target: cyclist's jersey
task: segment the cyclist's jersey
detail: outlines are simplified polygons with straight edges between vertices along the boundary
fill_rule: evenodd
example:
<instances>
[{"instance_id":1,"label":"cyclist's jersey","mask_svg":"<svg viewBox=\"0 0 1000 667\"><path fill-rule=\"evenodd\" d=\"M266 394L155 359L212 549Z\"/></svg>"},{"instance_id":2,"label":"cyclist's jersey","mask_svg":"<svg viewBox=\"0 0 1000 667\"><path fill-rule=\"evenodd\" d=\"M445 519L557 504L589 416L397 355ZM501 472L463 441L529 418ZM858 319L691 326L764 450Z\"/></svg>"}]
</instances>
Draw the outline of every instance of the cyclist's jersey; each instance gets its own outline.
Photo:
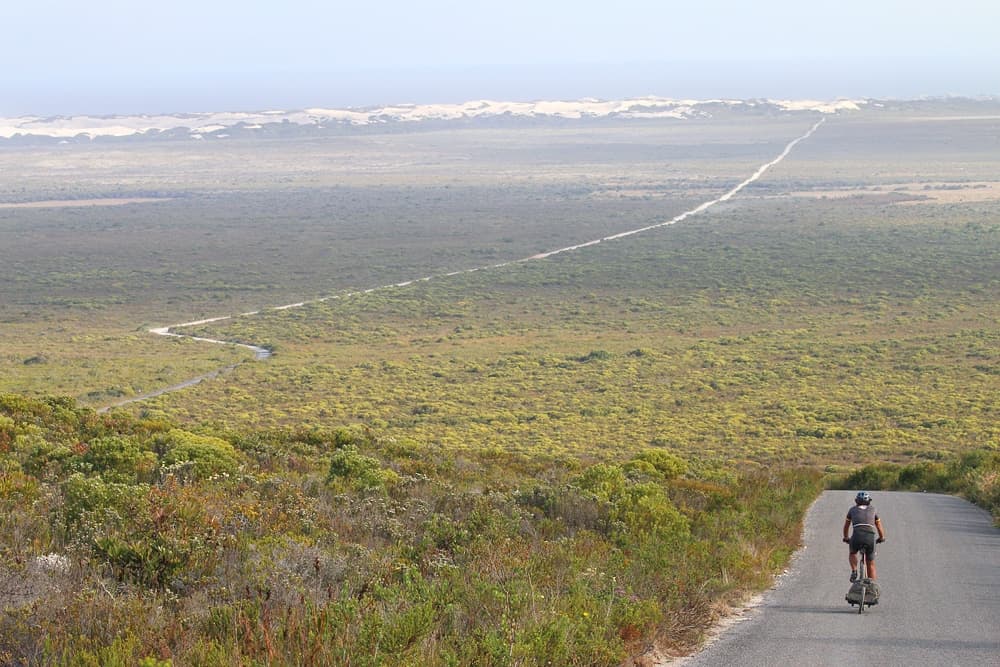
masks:
<instances>
[{"instance_id":1,"label":"cyclist's jersey","mask_svg":"<svg viewBox=\"0 0 1000 667\"><path fill-rule=\"evenodd\" d=\"M873 506L869 505L865 506L855 505L848 510L847 517L851 522L854 531L858 531L874 533L876 532L875 522L878 520L878 516Z\"/></svg>"}]
</instances>

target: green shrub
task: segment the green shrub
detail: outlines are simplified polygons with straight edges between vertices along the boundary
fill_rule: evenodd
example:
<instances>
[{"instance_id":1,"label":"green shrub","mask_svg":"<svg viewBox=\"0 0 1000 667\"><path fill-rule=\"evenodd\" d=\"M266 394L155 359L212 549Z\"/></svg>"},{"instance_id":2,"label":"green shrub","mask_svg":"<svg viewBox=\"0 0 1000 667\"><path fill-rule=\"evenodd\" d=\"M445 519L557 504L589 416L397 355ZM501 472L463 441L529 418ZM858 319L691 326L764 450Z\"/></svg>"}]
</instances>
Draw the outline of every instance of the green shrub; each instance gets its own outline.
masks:
<instances>
[{"instance_id":1,"label":"green shrub","mask_svg":"<svg viewBox=\"0 0 1000 667\"><path fill-rule=\"evenodd\" d=\"M628 527L630 532L636 535L671 541L689 537L690 531L688 519L681 514L671 501L662 486L651 482L629 485L617 503L616 517Z\"/></svg>"},{"instance_id":2,"label":"green shrub","mask_svg":"<svg viewBox=\"0 0 1000 667\"><path fill-rule=\"evenodd\" d=\"M38 429L29 427L26 431L14 436L14 448L25 472L41 477L49 471L61 477L64 464L71 459L73 452L66 444L48 441Z\"/></svg>"},{"instance_id":3,"label":"green shrub","mask_svg":"<svg viewBox=\"0 0 1000 667\"><path fill-rule=\"evenodd\" d=\"M521 506L533 508L540 511L545 518L552 521L539 528L549 527L554 530L568 529L570 533L583 529L594 531L606 535L611 528L610 503L578 487L568 486L558 489L536 486L529 492L518 492L514 498Z\"/></svg>"},{"instance_id":4,"label":"green shrub","mask_svg":"<svg viewBox=\"0 0 1000 667\"><path fill-rule=\"evenodd\" d=\"M327 479L327 483L337 483L356 490L368 490L383 489L398 482L399 478L394 471L382 468L380 463L377 459L361 454L354 445L346 445L333 453L329 467Z\"/></svg>"},{"instance_id":5,"label":"green shrub","mask_svg":"<svg viewBox=\"0 0 1000 667\"><path fill-rule=\"evenodd\" d=\"M650 463L646 461L638 459L633 459L621 465L621 467L627 477L632 480L642 480L646 479L663 480L663 475Z\"/></svg>"},{"instance_id":6,"label":"green shrub","mask_svg":"<svg viewBox=\"0 0 1000 667\"><path fill-rule=\"evenodd\" d=\"M636 458L636 460L647 462L661 474L664 479L673 479L685 475L688 469L687 462L680 457L669 452L659 449L647 449L639 454Z\"/></svg>"},{"instance_id":7,"label":"green shrub","mask_svg":"<svg viewBox=\"0 0 1000 667\"><path fill-rule=\"evenodd\" d=\"M952 470L952 475L956 478L956 482L969 500L991 511L996 524L1000 525L1000 452L983 449L970 452L962 456Z\"/></svg>"},{"instance_id":8,"label":"green shrub","mask_svg":"<svg viewBox=\"0 0 1000 667\"><path fill-rule=\"evenodd\" d=\"M599 349L590 351L587 355L581 356L575 360L585 363L593 361L603 361L611 359L612 354L605 350Z\"/></svg>"},{"instance_id":9,"label":"green shrub","mask_svg":"<svg viewBox=\"0 0 1000 667\"><path fill-rule=\"evenodd\" d=\"M195 434L179 429L174 429L156 438L156 446L162 452L161 457L164 464L171 465L190 462L195 476L202 479L216 474L233 473L237 470L239 463L238 453L230 443L220 438Z\"/></svg>"},{"instance_id":10,"label":"green shrub","mask_svg":"<svg viewBox=\"0 0 1000 667\"><path fill-rule=\"evenodd\" d=\"M107 535L95 539L94 548L97 555L110 565L117 580L133 582L145 586L162 587L186 565L190 554L178 544L164 536L154 535Z\"/></svg>"},{"instance_id":11,"label":"green shrub","mask_svg":"<svg viewBox=\"0 0 1000 667\"><path fill-rule=\"evenodd\" d=\"M134 485L115 482L108 482L96 477L88 477L81 473L73 473L62 485L63 504L58 511L60 522L68 537L87 540L100 531L106 523L120 528L129 517L148 515L148 497L149 487L145 485Z\"/></svg>"},{"instance_id":12,"label":"green shrub","mask_svg":"<svg viewBox=\"0 0 1000 667\"><path fill-rule=\"evenodd\" d=\"M623 467L611 464L596 464L586 469L576 482L581 489L588 491L602 500L613 502L622 494L628 482Z\"/></svg>"},{"instance_id":13,"label":"green shrub","mask_svg":"<svg viewBox=\"0 0 1000 667\"><path fill-rule=\"evenodd\" d=\"M133 482L140 478L148 477L156 464L156 458L153 452L142 449L136 440L130 437L109 436L91 441L81 459L85 471L90 471L98 474L107 481L118 481Z\"/></svg>"},{"instance_id":14,"label":"green shrub","mask_svg":"<svg viewBox=\"0 0 1000 667\"><path fill-rule=\"evenodd\" d=\"M950 480L946 466L940 463L926 462L919 462L904 466L899 470L896 484L896 488L903 490L919 491L926 490L935 490L940 491L951 490L955 488Z\"/></svg>"},{"instance_id":15,"label":"green shrub","mask_svg":"<svg viewBox=\"0 0 1000 667\"><path fill-rule=\"evenodd\" d=\"M673 504L662 485L656 482L639 482L628 478L623 467L609 464L596 464L587 469L578 479L579 487L593 494L599 499L611 504L611 519L621 524L627 534L663 539L688 536L689 530L688 521Z\"/></svg>"},{"instance_id":16,"label":"green shrub","mask_svg":"<svg viewBox=\"0 0 1000 667\"><path fill-rule=\"evenodd\" d=\"M868 465L848 475L841 484L841 488L853 489L886 490L896 488L899 480L899 470L897 465L879 463Z\"/></svg>"}]
</instances>

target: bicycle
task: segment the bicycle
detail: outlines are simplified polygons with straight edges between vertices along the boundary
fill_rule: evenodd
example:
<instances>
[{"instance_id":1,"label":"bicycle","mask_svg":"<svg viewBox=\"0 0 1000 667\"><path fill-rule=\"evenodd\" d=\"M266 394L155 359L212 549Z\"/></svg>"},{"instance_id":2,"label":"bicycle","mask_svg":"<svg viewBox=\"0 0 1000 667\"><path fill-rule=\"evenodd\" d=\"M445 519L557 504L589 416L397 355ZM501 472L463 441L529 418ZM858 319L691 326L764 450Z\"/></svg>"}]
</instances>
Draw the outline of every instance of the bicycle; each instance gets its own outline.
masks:
<instances>
[{"instance_id":1,"label":"bicycle","mask_svg":"<svg viewBox=\"0 0 1000 667\"><path fill-rule=\"evenodd\" d=\"M867 550L863 548L858 550L859 557L858 570L859 575L856 582L852 582L852 586L845 598L852 606L858 605L858 614L863 613L865 606L872 606L878 604L879 592L877 585L874 580L868 578L868 561ZM852 600L852 593L859 589L860 591L860 597ZM876 540L877 544L884 543L883 539L880 538Z\"/></svg>"}]
</instances>

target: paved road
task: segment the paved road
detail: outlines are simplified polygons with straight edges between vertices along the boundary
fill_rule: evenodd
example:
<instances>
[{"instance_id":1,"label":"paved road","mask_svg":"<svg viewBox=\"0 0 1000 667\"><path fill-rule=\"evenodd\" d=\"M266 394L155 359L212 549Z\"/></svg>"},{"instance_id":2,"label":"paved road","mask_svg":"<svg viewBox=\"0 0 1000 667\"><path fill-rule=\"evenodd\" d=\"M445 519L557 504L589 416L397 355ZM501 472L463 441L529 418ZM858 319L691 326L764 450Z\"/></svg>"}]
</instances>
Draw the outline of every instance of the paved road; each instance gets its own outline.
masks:
<instances>
[{"instance_id":1,"label":"paved road","mask_svg":"<svg viewBox=\"0 0 1000 667\"><path fill-rule=\"evenodd\" d=\"M887 542L879 547L877 561L882 598L879 605L861 615L843 599L849 587L846 545L841 542L842 526L847 509L853 502L853 491L824 492L807 516L804 547L797 555L790 570L764 598L763 603L696 656L676 663L685 667L781 665L835 666L856 665L922 667L936 665L961 666L987 665L1000 667L1000 529L994 528L987 513L962 500L938 494L873 492L874 503L886 530Z\"/></svg>"}]
</instances>

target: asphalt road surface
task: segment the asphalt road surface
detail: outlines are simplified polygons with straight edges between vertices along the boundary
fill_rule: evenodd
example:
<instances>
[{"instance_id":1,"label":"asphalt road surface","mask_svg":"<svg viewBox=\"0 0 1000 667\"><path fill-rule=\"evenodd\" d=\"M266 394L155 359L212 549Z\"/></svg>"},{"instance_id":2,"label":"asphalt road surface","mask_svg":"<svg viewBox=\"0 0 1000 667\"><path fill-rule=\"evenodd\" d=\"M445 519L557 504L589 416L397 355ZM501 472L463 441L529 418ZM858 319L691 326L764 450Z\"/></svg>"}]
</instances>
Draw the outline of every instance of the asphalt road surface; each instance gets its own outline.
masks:
<instances>
[{"instance_id":1,"label":"asphalt road surface","mask_svg":"<svg viewBox=\"0 0 1000 667\"><path fill-rule=\"evenodd\" d=\"M790 569L764 597L762 603L695 656L675 663L685 667L781 665L830 666L1000 666L1000 529L994 528L988 513L960 499L944 495L925 493L873 492L873 501L885 528L887 541L878 547L876 562L881 593L880 603L861 614L843 599L850 585L847 546L841 542L842 527L847 510L853 503L854 491L825 492L807 514L803 548L796 555Z\"/></svg>"}]
</instances>

